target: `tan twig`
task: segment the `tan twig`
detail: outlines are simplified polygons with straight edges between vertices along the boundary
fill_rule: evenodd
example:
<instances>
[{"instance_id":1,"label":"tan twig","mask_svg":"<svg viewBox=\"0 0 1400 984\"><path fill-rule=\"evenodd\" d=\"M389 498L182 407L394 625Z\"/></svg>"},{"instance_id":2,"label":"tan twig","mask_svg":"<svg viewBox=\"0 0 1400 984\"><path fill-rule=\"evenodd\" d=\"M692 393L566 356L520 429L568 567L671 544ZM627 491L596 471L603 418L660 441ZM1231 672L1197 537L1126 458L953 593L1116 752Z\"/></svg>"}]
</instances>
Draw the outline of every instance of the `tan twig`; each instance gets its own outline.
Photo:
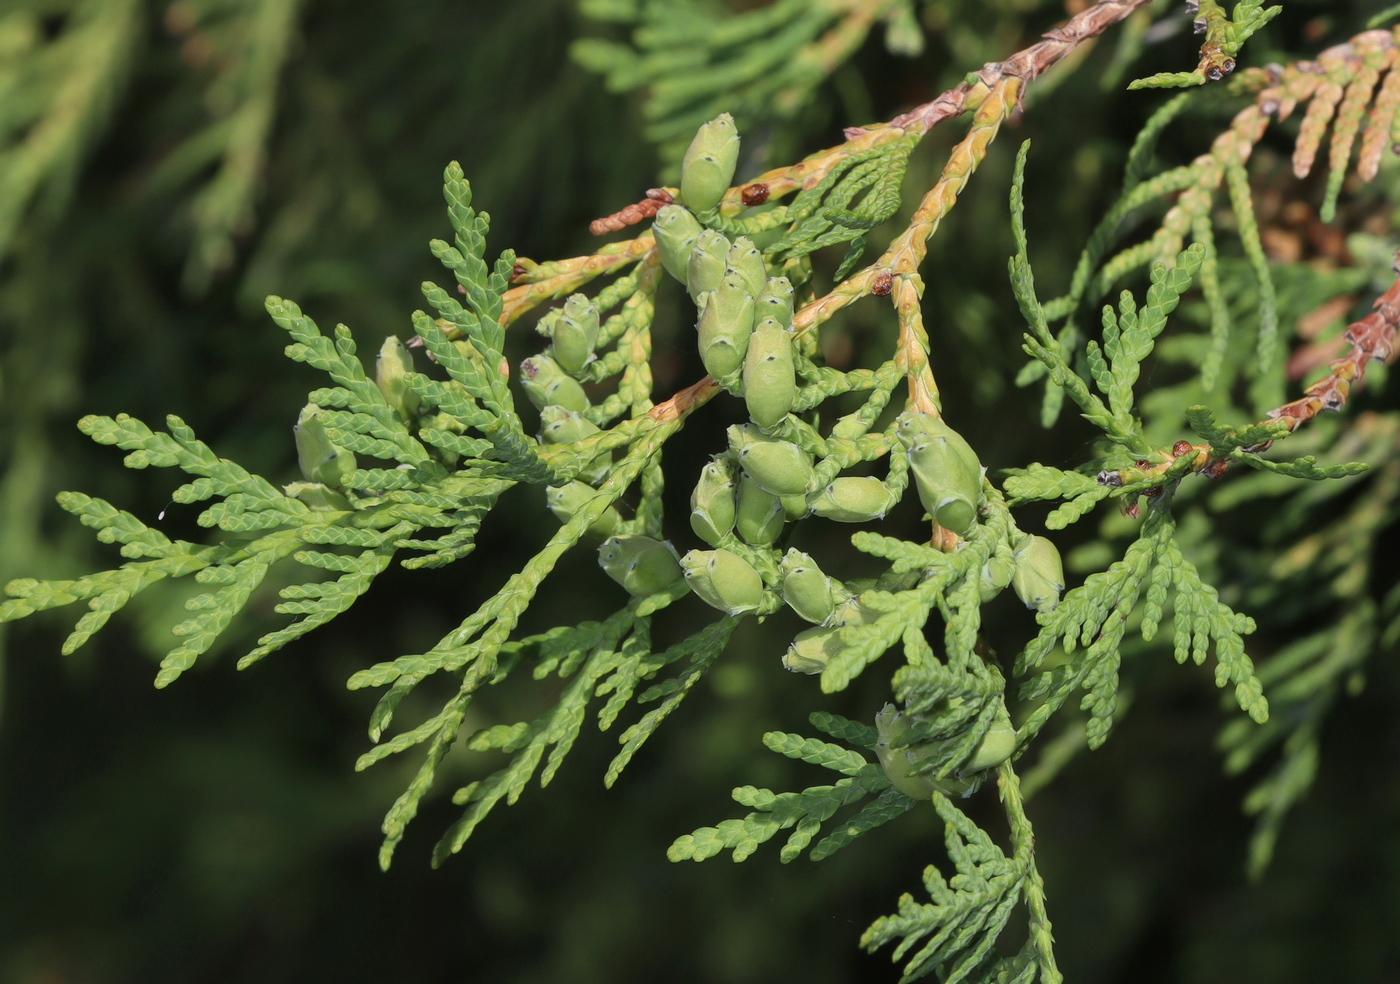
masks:
<instances>
[{"instance_id":1,"label":"tan twig","mask_svg":"<svg viewBox=\"0 0 1400 984\"><path fill-rule=\"evenodd\" d=\"M651 188L646 193L646 197L610 215L597 219L590 223L589 230L594 235L602 235L620 230L652 217L664 206L675 202L675 192L668 188Z\"/></svg>"},{"instance_id":2,"label":"tan twig","mask_svg":"<svg viewBox=\"0 0 1400 984\"><path fill-rule=\"evenodd\" d=\"M1322 410L1338 410L1344 406L1354 384L1359 386L1363 380L1366 366L1371 360L1388 361L1393 353L1396 330L1400 322L1400 278L1374 302L1372 313L1350 325L1342 338L1352 346L1348 355L1329 363L1329 374L1306 388L1304 397L1270 411L1269 418L1287 420L1290 424L1290 432Z\"/></svg>"},{"instance_id":3,"label":"tan twig","mask_svg":"<svg viewBox=\"0 0 1400 984\"><path fill-rule=\"evenodd\" d=\"M870 291L877 277L889 272L902 273L916 271L925 254L927 242L984 156L1001 123L1019 103L1027 84L1082 43L1133 12L1148 0L1103 0L1043 35L1044 39L1000 62L987 63L983 68L933 100L876 127L848 127L846 144L819 153L792 168L776 170L757 179L768 185L770 196L796 182L805 186L815 184L844 153L875 146L911 132L924 133L938 123L972 109L975 113L972 129L953 150L938 182L925 195L907 232L893 242L882 257L794 315L794 330L803 331L828 319L837 310Z\"/></svg>"},{"instance_id":4,"label":"tan twig","mask_svg":"<svg viewBox=\"0 0 1400 984\"><path fill-rule=\"evenodd\" d=\"M617 270L645 257L654 250L654 237L648 232L637 238L608 244L595 253L569 259L537 264L522 257L517 262L518 273L513 281L520 285L510 289L503 295L502 324L508 325L530 309L543 301L566 296L594 278Z\"/></svg>"},{"instance_id":5,"label":"tan twig","mask_svg":"<svg viewBox=\"0 0 1400 984\"><path fill-rule=\"evenodd\" d=\"M1269 411L1265 418L1287 422L1289 434L1324 410L1339 410L1345 405L1353 387L1363 383L1366 365L1372 360L1389 361L1394 353L1395 336L1400 323L1400 277L1374 303L1372 313L1350 325L1342 337L1352 347L1346 356L1329 362L1329 373L1306 389L1303 397ZM1135 484L1148 477L1165 473L1174 461L1185 455L1194 456L1192 471L1210 478L1220 478L1228 469L1230 460L1212 457L1210 444L1179 441L1169 450L1163 450L1153 456L1155 463L1141 461L1136 468L1100 472L1100 484L1117 485ZM1269 441L1243 449L1253 453L1262 453L1274 443ZM1398 258L1396 272L1400 274L1400 262Z\"/></svg>"},{"instance_id":6,"label":"tan twig","mask_svg":"<svg viewBox=\"0 0 1400 984\"><path fill-rule=\"evenodd\" d=\"M720 391L719 385L710 376L706 376L699 381L679 391L663 402L653 407L648 411L647 416L656 421L663 423L681 419L706 403Z\"/></svg>"}]
</instances>

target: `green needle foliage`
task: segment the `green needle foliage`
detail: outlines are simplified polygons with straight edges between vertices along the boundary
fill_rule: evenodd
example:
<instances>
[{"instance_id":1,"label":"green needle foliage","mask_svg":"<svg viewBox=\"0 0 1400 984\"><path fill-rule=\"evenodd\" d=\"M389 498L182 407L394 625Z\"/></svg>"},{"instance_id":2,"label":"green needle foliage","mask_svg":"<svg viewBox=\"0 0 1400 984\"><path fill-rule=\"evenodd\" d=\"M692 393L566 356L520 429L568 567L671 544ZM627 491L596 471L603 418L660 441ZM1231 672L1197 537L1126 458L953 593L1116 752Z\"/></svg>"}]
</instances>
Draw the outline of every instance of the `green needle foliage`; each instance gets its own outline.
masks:
<instances>
[{"instance_id":1,"label":"green needle foliage","mask_svg":"<svg viewBox=\"0 0 1400 984\"><path fill-rule=\"evenodd\" d=\"M732 791L735 801L754 810L743 819L725 821L717 827L705 827L677 839L666 853L671 860L704 860L728 849L735 861L742 861L782 830L794 828L780 854L783 863L797 858L806 850L824 822L842 808L875 793L881 794L849 817L839 830L827 835L811 849L810 858L819 861L862 834L902 814L917 802L893 789L883 769L858 751L818 739L773 731L764 736L764 746L782 755L835 771L847 777L832 785L810 787L799 793L774 794L771 790L745 786ZM819 730L862 748L873 749L877 739L874 729L835 715L814 713L811 721Z\"/></svg>"},{"instance_id":2,"label":"green needle foliage","mask_svg":"<svg viewBox=\"0 0 1400 984\"><path fill-rule=\"evenodd\" d=\"M1198 0L1187 7L1193 15L1192 26L1194 33L1206 35L1201 50L1201 64L1192 72L1161 73L1131 82L1129 89L1195 86L1219 80L1234 70L1236 57L1245 41L1283 11L1281 4L1265 8L1262 0L1244 0L1235 4L1233 10L1227 13L1223 5L1213 0Z\"/></svg>"},{"instance_id":3,"label":"green needle foliage","mask_svg":"<svg viewBox=\"0 0 1400 984\"><path fill-rule=\"evenodd\" d=\"M1081 247L1062 296L1040 300L1026 220L1037 211L1026 140L1010 169L1010 279L1003 292L1024 317L1022 385L1043 379L1042 424L1090 432L1073 461L1029 451L1009 469L984 467L972 406L939 390L952 374L946 337L929 338L942 273L929 245L971 181L996 182L994 140L1044 72L1121 20L1153 16L1145 2L1106 0L893 121L850 128L843 143L762 172L738 152L743 133L795 117L879 22L893 53L921 51L920 12L959 6L879 0L768 3L723 20L690 1L594 2L587 14L633 27L630 43L592 39L574 45L577 58L619 90L645 87L648 131L669 161L685 155L681 181L602 221L625 237L581 256L540 262L487 246L492 224L457 162L442 177L452 239L429 244L454 284L423 283L409 343L387 337L372 368L361 353L369 328L323 330L292 300L265 299L290 359L324 375L292 418L301 479L285 484L220 456L173 414L160 431L129 415L83 417L83 434L124 451L127 469L178 469L172 502L198 506L199 542L175 539L100 497L64 491L57 502L123 558L111 569L69 578L10 580L0 623L84 602L62 651L73 653L137 597L186 576L196 583L154 683L175 684L272 588L281 622L240 656L244 670L344 615L391 567L467 569L485 525L521 503L549 502L543 544L436 639L356 669L348 688L378 692L356 770L403 759L402 790L384 814L379 862L387 869L410 824L476 752L500 763L450 794L460 811L431 854L435 865L461 851L494 809L553 782L590 721L618 738L602 780L610 787L753 622L804 619L783 656L823 738L768 730L767 749L840 777L787 792L740 784L731 795L748 813L676 838L670 860L746 859L783 834L779 860L823 859L908 812L943 834L943 852L859 943L899 964L903 981L1060 982L1049 909L1018 767L1031 754L1039 789L1079 751L1106 743L1153 658L1205 666L1230 696L1219 742L1231 773L1270 763L1243 806L1259 819L1247 867L1262 876L1293 807L1316 779L1326 715L1361 686L1367 660L1400 642L1400 588L1375 598L1379 538L1400 512L1396 413L1345 408L1370 363L1390 357L1400 306L1394 275L1272 261L1249 159L1269 122L1308 102L1293 154L1301 178L1332 127L1321 220L1335 218L1349 172L1373 178L1398 121L1400 33L1369 32L1311 62L1242 70L1226 92L1175 96L1156 108L1127 155L1123 185ZM214 174L195 198L185 285L198 292L232 261L252 210L297 5L210 3L172 7L176 32L195 30L219 55L208 87L219 117L165 160L156 184ZM21 214L61 169L36 162L32 134L54 128L49 154L79 154L82 134L53 113L0 118L0 151L16 186L0 195L0 256ZM1191 12L1205 40L1200 68L1139 79L1143 89L1221 79L1282 7L1203 0ZM1334 329L1326 374L1290 403L1288 360L1302 319L1340 297L1351 324ZM611 608L560 625L549 597L568 554L597 561L612 584ZM1221 135L1189 164L1162 165L1161 137L1189 111ZM73 78L67 113L96 115L114 62L92 57ZM656 376L661 348L698 356L713 372L663 397ZM5 42L38 65L91 21L120 16L120 3L84 12L59 36ZM857 310L890 329L853 359L830 357ZM675 437L709 415L724 431L698 472ZM788 548L795 534L851 523L844 550ZM1227 560L1212 543L1232 513L1250 516L1252 537ZM933 177L918 156L935 125L954 132ZM995 609L1012 595L1035 613L1015 623ZM667 483L691 493L689 517L665 494ZM861 703L866 723L828 708ZM1146 217L1155 231L1124 244Z\"/></svg>"},{"instance_id":4,"label":"green needle foliage","mask_svg":"<svg viewBox=\"0 0 1400 984\"><path fill-rule=\"evenodd\" d=\"M945 796L934 793L934 806L945 825L947 853L956 873L948 878L931 865L924 871L924 886L932 902L919 904L910 894L900 898L898 915L880 917L865 933L861 945L871 949L898 941L892 956L896 962L909 956L901 981L913 981L936 971L944 982L1055 979L1058 975L1049 947L1048 933L1035 932L1025 948L1014 957L996 960L993 945L1008 921L1034 871L1031 853L1024 844L1010 858Z\"/></svg>"}]
</instances>

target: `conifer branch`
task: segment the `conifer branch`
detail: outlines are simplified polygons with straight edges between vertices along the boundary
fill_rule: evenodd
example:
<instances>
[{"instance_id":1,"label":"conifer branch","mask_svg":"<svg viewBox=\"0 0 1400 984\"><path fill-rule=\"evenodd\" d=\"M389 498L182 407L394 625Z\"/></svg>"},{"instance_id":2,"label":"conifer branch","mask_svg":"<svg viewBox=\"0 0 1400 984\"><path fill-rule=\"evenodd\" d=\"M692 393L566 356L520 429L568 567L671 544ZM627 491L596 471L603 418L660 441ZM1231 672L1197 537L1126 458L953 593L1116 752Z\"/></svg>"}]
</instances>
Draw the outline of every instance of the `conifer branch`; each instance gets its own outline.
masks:
<instances>
[{"instance_id":1,"label":"conifer branch","mask_svg":"<svg viewBox=\"0 0 1400 984\"><path fill-rule=\"evenodd\" d=\"M34 200L47 189L53 213L57 213L69 196L82 158L101 130L118 94L123 90L140 33L142 4L137 0L71 0L49 14L66 14L64 29L53 40L46 40L38 12L15 10L9 25L15 67L6 82L15 91L28 85L41 89L42 96L30 89L26 97L0 100L0 233L0 258L5 257Z\"/></svg>"},{"instance_id":2,"label":"conifer branch","mask_svg":"<svg viewBox=\"0 0 1400 984\"><path fill-rule=\"evenodd\" d=\"M1219 81L1234 71L1238 54L1245 40L1284 10L1281 5L1265 8L1262 0L1239 0L1229 15L1217 0L1190 0L1187 10L1194 15L1193 31L1206 35L1200 49L1198 65L1192 72L1162 73L1130 83L1129 89L1181 86L1196 86Z\"/></svg>"},{"instance_id":3,"label":"conifer branch","mask_svg":"<svg viewBox=\"0 0 1400 984\"><path fill-rule=\"evenodd\" d=\"M909 982L936 972L942 981L1001 980L1059 982L1063 979L1053 957L1051 926L1045 913L1043 883L1034 862L1034 837L1020 797L1017 778L1008 763L1001 765L998 779L1011 830L1013 853L1008 857L942 793L933 792L933 804L945 824L946 851L957 873L946 879L934 865L924 869L924 884L933 904L916 903L909 893L900 898L898 914L880 918L866 930L860 943L869 950L900 940L890 958L899 962L923 940L928 940L905 964L901 981ZM1014 957L997 959L993 948L1018 902L1024 898L1028 908L1030 937L1024 949Z\"/></svg>"},{"instance_id":4,"label":"conifer branch","mask_svg":"<svg viewBox=\"0 0 1400 984\"><path fill-rule=\"evenodd\" d=\"M1181 475L1180 461L1189 461L1189 470L1213 479L1223 476L1232 461L1242 461L1254 467L1278 469L1282 465L1259 457L1278 439L1288 436L1323 410L1342 410L1353 386L1362 384L1367 364L1373 360L1388 361L1394 353L1394 339L1400 320L1400 279L1374 301L1372 313L1350 325L1342 337L1352 346L1346 355L1329 363L1329 373L1306 389L1304 396L1269 411L1265 420L1239 430L1225 428L1214 431L1210 441L1203 443L1178 442L1170 449L1161 449L1150 455L1148 464L1103 471L1098 478L1101 484L1112 486L1137 485L1165 476L1169 469L1176 475ZM1345 465L1329 469L1319 469L1310 455L1291 464L1289 473L1303 478L1322 479L1357 473L1364 465ZM1213 418L1199 416L1201 428L1214 428Z\"/></svg>"},{"instance_id":5,"label":"conifer branch","mask_svg":"<svg viewBox=\"0 0 1400 984\"><path fill-rule=\"evenodd\" d=\"M420 372L407 345L386 338L371 375L347 326L325 333L292 302L269 297L268 315L292 337L286 355L328 376L297 417L298 481L281 487L216 454L173 415L162 432L127 416L83 418L85 433L127 452L126 466L180 468L174 499L222 535L208 545L173 540L104 500L70 491L59 504L123 555L116 569L69 580L12 580L0 622L85 601L64 650L77 648L137 595L171 577L192 576L209 590L190 600L156 680L163 687L201 658L284 560L313 572L281 589L276 611L292 620L263 635L238 664L244 668L348 610L396 558L406 567L443 566L471 555L481 526L505 495L537 485L558 525L489 597L471 599L436 643L357 670L348 686L380 689L358 770L410 751L418 759L382 823L385 868L456 748L504 755L504 765L452 794L462 813L433 850L435 865L460 850L494 809L555 778L591 715L607 731L640 704L603 776L608 787L724 653L740 622L790 609L805 622L780 660L823 695L842 690L884 658L892 700L867 724L819 711L809 719L829 740L771 730L763 744L782 756L840 774L832 782L784 792L740 784L732 795L748 812L676 839L671 859L744 858L784 832L780 860L821 859L907 811L941 819L949 864L924 870L925 903L907 894L861 938L867 950L891 943L906 980L1059 982L1050 918L1020 780L1011 764L1077 692L1082 715L1063 713L1066 736L1031 777L1040 785L1074 749L1102 745L1129 694L1120 679L1133 631L1149 642L1170 619L1174 659L1212 666L1242 715L1222 739L1237 770L1280 746L1282 759L1245 804L1260 817L1252 864L1265 864L1283 817L1311 783L1323 716L1381 634L1381 606L1369 598L1345 605L1337 641L1310 636L1255 670L1248 589L1225 593L1192 525L1175 515L1180 480L1245 462L1264 480L1348 478L1365 466L1266 461L1262 452L1324 409L1340 409L1372 359L1390 359L1400 315L1400 280L1343 336L1352 348L1297 400L1281 404L1282 355L1292 301L1266 251L1246 166L1270 122L1308 101L1293 158L1300 175L1313 167L1330 123L1328 216L1359 142L1357 174L1373 176L1400 104L1397 33L1373 31L1308 63L1242 72L1233 87L1255 97L1191 164L1151 174L1154 143L1188 103L1175 97L1154 114L1128 156L1123 194L1090 236L1063 297L1040 301L1025 228L1025 144L1012 177L1010 287L1026 321L1024 381L1048 380L1041 417L1051 423L1066 396L1105 438L1074 471L1039 463L992 474L953 424L970 408L942 405L923 304L929 244L1038 76L1147 0L1099 0L1021 51L889 122L846 129L845 142L738 184L739 130L716 100L785 117L883 21L891 50L912 51L920 36L910 0L779 0L719 25L686 6L591 2L639 28L631 46L592 42L576 51L620 88L650 82L654 132L665 141L692 134L678 181L593 223L596 234L651 225L583 256L543 262L485 251L490 222L455 162L442 183L454 237L430 243L457 290L424 282L412 340L434 363ZM250 67L242 136L227 148L196 258L207 265L245 216L297 8L249 1L266 33ZM1386 466L1343 522L1310 530L1300 518L1342 483L1321 486L1267 534L1292 547L1274 561L1275 582L1323 572L1338 599L1369 571L1367 545L1394 515L1400 471ZM1136 517L1147 514L1119 559L1071 587L1055 543L1017 525L1022 503L1053 502L1045 527L1058 531L1111 497ZM1227 410L1191 404L1184 413L1200 440L1159 447L1166 388L1142 395L1153 362L1199 358L1202 391L1249 392L1261 421L1238 429L1218 422ZM724 393L743 400L745 422L732 425L691 488L688 517L667 516L665 449L691 417ZM520 637L565 555L596 549L599 566L624 596L596 616ZM705 377L654 403L653 319L671 277L692 302ZM851 369L822 364L819 328L862 297L888 298L898 330L894 350ZM1241 43L1280 9L1201 0L1205 44L1197 70L1140 84L1195 83L1229 74ZM884 564L876 577L844 577L787 543L789 524L809 518L858 525L850 545ZM934 125L965 112L972 118L903 228L889 236L911 152ZM1008 671L987 648L983 608L1009 587L1039 625ZM526 712L463 733L480 695L524 668L552 689ZM955 804L995 775L1009 828L1009 852ZM912 489L931 526L909 541L876 526ZM654 645L655 616L676 604L713 612L673 644ZM1209 333L1167 332L1192 284L1201 288ZM1120 278L1145 268L1146 288L1102 307L1092 333L1080 322ZM1166 200L1159 228L1115 253L1115 239L1140 211ZM512 367L506 332L540 307L530 356ZM1368 453L1394 439L1393 426L1360 421L1348 432ZM437 706L410 715L403 700L431 676L446 687ZM1013 956L997 951L1001 933L1024 904L1029 938ZM1237 218L1239 260L1213 224L1222 190ZM813 253L838 245L832 289L815 288ZM871 240L889 235L876 261L860 267ZM678 550L686 524L704 547Z\"/></svg>"},{"instance_id":6,"label":"conifer branch","mask_svg":"<svg viewBox=\"0 0 1400 984\"><path fill-rule=\"evenodd\" d=\"M182 49L191 67L206 65L216 68L207 90L207 103L216 109L217 118L170 153L149 180L151 188L180 183L217 161L213 177L193 195L189 208L195 231L183 277L186 288L202 294L215 274L228 267L234 259L234 238L252 225L254 197L266 166L267 146L275 119L282 70L295 42L300 3L295 0L245 0L222 9L201 9L195 4L176 5L167 12L166 27L182 39Z\"/></svg>"},{"instance_id":7,"label":"conifer branch","mask_svg":"<svg viewBox=\"0 0 1400 984\"><path fill-rule=\"evenodd\" d=\"M1400 100L1400 78L1393 69L1397 58L1396 31L1369 31L1324 53L1316 60L1242 71L1233 84L1236 91L1254 93L1253 102L1238 112L1207 153L1187 165L1144 180L1140 162L1147 156L1135 147L1129 161L1127 194L1099 226L1081 258L1068 294L1044 304L1050 320L1067 319L1057 335L1071 352L1083 342L1077 313L1084 303L1099 299L1125 274L1154 262L1169 262L1191 235L1205 246L1209 255L1201 278L1209 307L1213 345L1203 375L1212 389L1217 383L1232 325L1221 293L1218 258L1212 230L1215 197L1224 183L1237 220L1241 241L1255 275L1261 306L1255 358L1247 367L1258 413L1279 402L1277 366L1280 359L1274 280L1260 240L1245 168L1272 118L1283 122L1304 101L1309 105L1297 139L1293 158L1295 175L1308 175L1330 121L1335 117L1329 152L1331 171L1322 209L1324 220L1331 220L1343 178L1348 173L1356 134L1365 120L1355 171L1365 180L1375 175L1382 152L1391 142L1395 106ZM1186 188L1167 210L1157 231L1148 239L1127 248L1101 263L1102 253L1133 210L1182 190ZM1154 136L1185 104L1175 100L1163 108L1145 133ZM1053 382L1046 392L1042 420L1054 421L1062 394ZM1024 384L1044 375L1044 370L1029 366L1017 381Z\"/></svg>"},{"instance_id":8,"label":"conifer branch","mask_svg":"<svg viewBox=\"0 0 1400 984\"><path fill-rule=\"evenodd\" d=\"M611 87L624 90L648 85L650 92L643 112L649 122L648 137L661 143L665 156L675 160L699 124L721 112L731 112L750 125L790 118L804 105L812 89L855 53L876 23L883 20L891 25L886 42L891 51L912 55L922 48L922 37L907 0L782 0L717 22L712 15L675 6L586 3L585 10L599 19L635 24L634 47L593 38L574 43L572 56L592 70L605 74Z\"/></svg>"},{"instance_id":9,"label":"conifer branch","mask_svg":"<svg viewBox=\"0 0 1400 984\"><path fill-rule=\"evenodd\" d=\"M923 133L943 120L961 115L969 98L979 86L991 90L1006 77L1016 78L1027 84L1070 53L1080 44L1095 37L1146 4L1149 0L1098 0L1064 23L1044 33L1043 39L1003 61L986 65L956 87L892 120L892 126L912 127Z\"/></svg>"},{"instance_id":10,"label":"conifer branch","mask_svg":"<svg viewBox=\"0 0 1400 984\"><path fill-rule=\"evenodd\" d=\"M1033 947L1041 981L1045 984L1057 984L1064 979L1056 964L1053 947L1054 936L1046 907L1046 896L1043 879L1034 861L1035 836L1030 821L1025 812L1020 779L1009 762L998 767L998 791L1006 810L1014 856L1024 860L1025 870L1022 892L1028 910L1030 937L1027 945Z\"/></svg>"}]
</instances>

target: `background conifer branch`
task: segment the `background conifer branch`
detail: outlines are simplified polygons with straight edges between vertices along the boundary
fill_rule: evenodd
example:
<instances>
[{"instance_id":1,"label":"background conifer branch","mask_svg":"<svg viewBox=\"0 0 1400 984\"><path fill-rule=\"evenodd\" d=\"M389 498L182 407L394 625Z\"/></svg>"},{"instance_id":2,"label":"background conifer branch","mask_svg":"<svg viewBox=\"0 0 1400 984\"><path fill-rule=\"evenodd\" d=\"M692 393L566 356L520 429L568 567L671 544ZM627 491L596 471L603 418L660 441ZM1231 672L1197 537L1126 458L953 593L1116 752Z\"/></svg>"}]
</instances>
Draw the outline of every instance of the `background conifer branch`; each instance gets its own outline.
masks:
<instances>
[{"instance_id":1,"label":"background conifer branch","mask_svg":"<svg viewBox=\"0 0 1400 984\"><path fill-rule=\"evenodd\" d=\"M190 70L209 73L205 98L216 119L167 156L148 181L152 190L183 183L217 160L214 176L195 193L189 205L194 234L184 273L185 288L196 294L207 290L215 273L231 265L235 257L234 239L252 228L254 200L266 166L266 150L275 118L283 67L295 43L301 4L296 0L238 0L232 4L214 0L180 0L166 9L165 28L182 40L182 51Z\"/></svg>"},{"instance_id":2,"label":"background conifer branch","mask_svg":"<svg viewBox=\"0 0 1400 984\"><path fill-rule=\"evenodd\" d=\"M36 12L17 10L8 25L6 87L12 91L38 85L46 90L41 97L31 91L26 99L0 99L0 239L0 259L8 254L19 225L38 195L47 194L47 210L52 216L63 212L84 156L125 86L140 22L141 3L137 0L75 0L57 5L63 29L50 41Z\"/></svg>"}]
</instances>

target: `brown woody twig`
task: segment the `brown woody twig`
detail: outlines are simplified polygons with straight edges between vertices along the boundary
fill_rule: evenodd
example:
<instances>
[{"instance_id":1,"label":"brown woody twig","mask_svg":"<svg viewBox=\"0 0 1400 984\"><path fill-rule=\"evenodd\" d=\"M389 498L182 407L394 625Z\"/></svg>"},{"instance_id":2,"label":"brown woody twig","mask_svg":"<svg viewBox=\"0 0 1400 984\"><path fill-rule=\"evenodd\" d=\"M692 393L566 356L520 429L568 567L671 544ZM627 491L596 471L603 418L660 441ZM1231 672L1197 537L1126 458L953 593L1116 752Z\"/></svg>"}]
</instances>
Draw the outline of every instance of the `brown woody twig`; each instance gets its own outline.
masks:
<instances>
[{"instance_id":1,"label":"brown woody twig","mask_svg":"<svg viewBox=\"0 0 1400 984\"><path fill-rule=\"evenodd\" d=\"M1353 387L1363 382L1366 365L1372 360L1389 361L1394 353L1395 336L1400 324L1400 277L1374 303L1372 313L1350 325L1341 338L1352 345L1347 355L1329 363L1329 373L1306 389L1302 397L1269 411L1266 418L1287 422L1289 434L1324 410L1340 410L1345 404ZM1220 478L1229 467L1229 460L1212 456L1210 444L1179 441L1170 449L1155 456L1157 464L1140 462L1137 468L1100 472L1099 483L1109 485L1134 484L1144 478L1165 472L1175 460L1185 455L1194 455L1193 471L1209 478ZM1271 447L1273 440L1243 449L1252 453L1261 453ZM1400 275L1400 258L1396 258L1396 272Z\"/></svg>"},{"instance_id":2,"label":"brown woody twig","mask_svg":"<svg viewBox=\"0 0 1400 984\"><path fill-rule=\"evenodd\" d=\"M945 119L962 114L967 96L979 83L990 90L1004 77L1012 76L1027 84L1071 52L1078 45L1096 36L1113 24L1123 20L1150 0L1101 0L1042 35L1043 40L1000 62L989 62L959 85L941 94L933 100L894 118L890 124L907 130L918 129L923 132Z\"/></svg>"},{"instance_id":3,"label":"brown woody twig","mask_svg":"<svg viewBox=\"0 0 1400 984\"><path fill-rule=\"evenodd\" d=\"M620 230L652 217L664 206L675 202L675 193L671 188L649 188L644 198L610 215L591 221L589 228L592 235L602 235Z\"/></svg>"}]
</instances>

